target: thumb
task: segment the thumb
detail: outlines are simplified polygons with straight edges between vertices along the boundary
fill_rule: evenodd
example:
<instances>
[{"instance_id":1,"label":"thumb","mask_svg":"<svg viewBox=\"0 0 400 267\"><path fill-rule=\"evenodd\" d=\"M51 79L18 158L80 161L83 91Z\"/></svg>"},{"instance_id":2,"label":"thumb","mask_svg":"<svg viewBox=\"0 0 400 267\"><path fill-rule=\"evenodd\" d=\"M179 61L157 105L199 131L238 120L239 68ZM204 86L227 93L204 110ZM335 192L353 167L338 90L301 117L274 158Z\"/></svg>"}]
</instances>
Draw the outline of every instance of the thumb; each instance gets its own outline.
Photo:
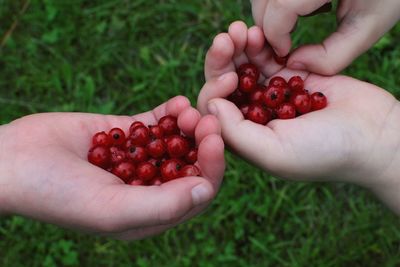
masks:
<instances>
[{"instance_id":1,"label":"thumb","mask_svg":"<svg viewBox=\"0 0 400 267\"><path fill-rule=\"evenodd\" d=\"M292 69L301 70L305 70L324 75L335 75L350 64L357 57L370 48L370 46L378 40L380 35L377 35L374 31L375 26L373 22L365 19L361 19L351 24L342 23L338 30L332 34L320 44L312 45L307 45L300 47L293 52L288 61L287 66Z\"/></svg>"}]
</instances>

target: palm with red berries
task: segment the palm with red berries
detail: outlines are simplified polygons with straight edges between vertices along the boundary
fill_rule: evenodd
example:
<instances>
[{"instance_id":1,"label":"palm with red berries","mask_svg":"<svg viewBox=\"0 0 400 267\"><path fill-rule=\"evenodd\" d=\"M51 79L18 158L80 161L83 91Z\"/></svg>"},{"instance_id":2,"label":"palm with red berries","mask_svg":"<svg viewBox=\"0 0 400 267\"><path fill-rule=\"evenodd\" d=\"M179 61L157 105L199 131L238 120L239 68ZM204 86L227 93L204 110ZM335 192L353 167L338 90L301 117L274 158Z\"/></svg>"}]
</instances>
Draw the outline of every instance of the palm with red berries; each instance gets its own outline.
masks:
<instances>
[{"instance_id":1,"label":"palm with red berries","mask_svg":"<svg viewBox=\"0 0 400 267\"><path fill-rule=\"evenodd\" d=\"M222 33L217 36L207 54L205 65L205 75L207 82L199 94L198 107L203 114L210 112L216 114L222 124L222 134L225 141L234 151L269 172L283 178L311 180L320 179L336 179L368 184L368 179L361 181L365 174L372 176L378 173L360 173L354 170L362 169L375 171L389 162L391 155L380 148L392 145L395 139L395 133L388 125L400 115L397 102L393 96L376 86L343 76L326 77L304 72L295 72L275 62L273 50L266 43L262 30L258 27L247 28L245 24L237 21L231 25L228 33ZM235 91L238 87L245 86L246 81L239 81L237 74L244 63L250 63L256 66L261 73L258 82L260 88L281 78L274 78L280 75L286 82L298 75L304 82L304 87L310 95L321 96L320 91L327 99L327 106L319 110L324 104L312 111L309 105L307 112L298 112L289 114L284 112L281 117L277 108L275 116L269 109L266 117L255 116L260 120L255 123L250 112L257 104L257 100L263 97L262 94L248 94L243 107L238 105ZM264 94L270 95L264 89ZM261 115L260 111L254 114Z\"/></svg>"}]
</instances>

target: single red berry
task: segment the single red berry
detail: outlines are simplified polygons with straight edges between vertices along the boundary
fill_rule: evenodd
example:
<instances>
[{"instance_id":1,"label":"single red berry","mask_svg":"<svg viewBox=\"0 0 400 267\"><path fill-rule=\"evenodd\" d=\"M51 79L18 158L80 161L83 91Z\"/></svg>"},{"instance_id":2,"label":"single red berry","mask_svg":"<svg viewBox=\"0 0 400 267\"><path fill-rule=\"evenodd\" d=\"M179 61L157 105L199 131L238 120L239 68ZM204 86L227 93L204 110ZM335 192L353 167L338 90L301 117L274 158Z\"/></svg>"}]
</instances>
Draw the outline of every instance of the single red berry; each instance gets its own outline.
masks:
<instances>
[{"instance_id":1,"label":"single red berry","mask_svg":"<svg viewBox=\"0 0 400 267\"><path fill-rule=\"evenodd\" d=\"M280 119L291 119L296 117L296 110L293 104L289 103L284 103L280 105L276 110L277 117Z\"/></svg>"},{"instance_id":2,"label":"single red berry","mask_svg":"<svg viewBox=\"0 0 400 267\"><path fill-rule=\"evenodd\" d=\"M200 172L199 168L194 165L185 165L179 172L179 177L197 176L200 176Z\"/></svg>"},{"instance_id":3,"label":"single red berry","mask_svg":"<svg viewBox=\"0 0 400 267\"><path fill-rule=\"evenodd\" d=\"M161 127L157 125L152 125L148 127L150 132L150 136L155 139L161 139L163 136L163 131Z\"/></svg>"},{"instance_id":4,"label":"single red berry","mask_svg":"<svg viewBox=\"0 0 400 267\"><path fill-rule=\"evenodd\" d=\"M129 133L131 134L133 130L137 127L141 126L145 126L142 122L138 121L136 121L132 123L129 129Z\"/></svg>"},{"instance_id":5,"label":"single red berry","mask_svg":"<svg viewBox=\"0 0 400 267\"><path fill-rule=\"evenodd\" d=\"M148 155L145 148L140 146L132 146L128 148L126 153L127 157L133 161L133 162L138 163L146 161L148 159Z\"/></svg>"},{"instance_id":6,"label":"single red berry","mask_svg":"<svg viewBox=\"0 0 400 267\"><path fill-rule=\"evenodd\" d=\"M264 103L267 107L271 108L275 108L279 106L280 104L284 102L285 98L285 92L283 87L272 86L268 86L268 87L267 91L264 92L263 97Z\"/></svg>"},{"instance_id":7,"label":"single red berry","mask_svg":"<svg viewBox=\"0 0 400 267\"><path fill-rule=\"evenodd\" d=\"M239 90L240 90L244 93L249 93L253 91L256 87L257 83L257 80L252 76L248 75L244 75L239 78Z\"/></svg>"},{"instance_id":8,"label":"single red berry","mask_svg":"<svg viewBox=\"0 0 400 267\"><path fill-rule=\"evenodd\" d=\"M233 92L233 93L229 95L227 99L232 102L237 106L239 107L240 106L247 103L248 101L248 95L244 93L237 89Z\"/></svg>"},{"instance_id":9,"label":"single red berry","mask_svg":"<svg viewBox=\"0 0 400 267\"><path fill-rule=\"evenodd\" d=\"M139 179L135 179L133 180L128 184L135 186L144 185L144 182L141 180Z\"/></svg>"},{"instance_id":10,"label":"single red berry","mask_svg":"<svg viewBox=\"0 0 400 267\"><path fill-rule=\"evenodd\" d=\"M258 89L254 90L250 95L249 97L251 105L252 104L263 104L263 94L265 90L264 87L262 90Z\"/></svg>"},{"instance_id":11,"label":"single red berry","mask_svg":"<svg viewBox=\"0 0 400 267\"><path fill-rule=\"evenodd\" d=\"M322 109L326 107L327 105L327 99L325 95L323 93L319 92L314 92L316 93L311 94L311 110L313 111Z\"/></svg>"},{"instance_id":12,"label":"single red berry","mask_svg":"<svg viewBox=\"0 0 400 267\"><path fill-rule=\"evenodd\" d=\"M111 145L111 141L108 134L106 132L102 131L95 134L92 139L92 145L95 146L109 146Z\"/></svg>"},{"instance_id":13,"label":"single red berry","mask_svg":"<svg viewBox=\"0 0 400 267\"><path fill-rule=\"evenodd\" d=\"M269 109L264 108L262 105L255 104L251 104L253 105L250 105L246 118L247 119L259 124L265 125L266 124L271 120L271 114L269 110Z\"/></svg>"},{"instance_id":14,"label":"single red berry","mask_svg":"<svg viewBox=\"0 0 400 267\"><path fill-rule=\"evenodd\" d=\"M118 164L112 169L112 173L122 179L125 183L129 183L132 178L133 178L135 171L135 167L133 163L129 162L122 162Z\"/></svg>"},{"instance_id":15,"label":"single red berry","mask_svg":"<svg viewBox=\"0 0 400 267\"><path fill-rule=\"evenodd\" d=\"M113 165L119 164L120 163L124 161L125 161L126 157L126 152L119 147L113 146L109 149L110 151L110 159Z\"/></svg>"},{"instance_id":16,"label":"single red berry","mask_svg":"<svg viewBox=\"0 0 400 267\"><path fill-rule=\"evenodd\" d=\"M159 120L158 124L164 133L164 135L169 135L178 134L180 133L180 129L178 128L177 119L177 118L171 115L168 115L163 117Z\"/></svg>"},{"instance_id":17,"label":"single red berry","mask_svg":"<svg viewBox=\"0 0 400 267\"><path fill-rule=\"evenodd\" d=\"M131 143L138 146L145 146L150 140L150 134L149 129L145 126L139 126L134 129L133 130L130 136Z\"/></svg>"},{"instance_id":18,"label":"single red berry","mask_svg":"<svg viewBox=\"0 0 400 267\"><path fill-rule=\"evenodd\" d=\"M296 110L299 114L303 114L307 113L311 111L311 100L309 95L305 92L301 93L296 93L291 96L291 98L290 102L295 106Z\"/></svg>"},{"instance_id":19,"label":"single red berry","mask_svg":"<svg viewBox=\"0 0 400 267\"><path fill-rule=\"evenodd\" d=\"M272 78L271 79L269 82L269 86L286 87L287 87L287 83L285 79L283 77L279 76L276 76Z\"/></svg>"},{"instance_id":20,"label":"single red berry","mask_svg":"<svg viewBox=\"0 0 400 267\"><path fill-rule=\"evenodd\" d=\"M144 181L148 181L154 178L157 173L157 169L154 165L149 162L143 162L139 164L136 169L136 177Z\"/></svg>"},{"instance_id":21,"label":"single red berry","mask_svg":"<svg viewBox=\"0 0 400 267\"><path fill-rule=\"evenodd\" d=\"M106 169L110 164L110 152L108 148L109 147L101 146L98 146L91 148L88 153L88 161L93 164L104 169Z\"/></svg>"},{"instance_id":22,"label":"single red berry","mask_svg":"<svg viewBox=\"0 0 400 267\"><path fill-rule=\"evenodd\" d=\"M189 144L187 140L181 136L178 135L174 135L169 138L166 144L167 150L168 153L171 158L179 158L185 156L189 151Z\"/></svg>"},{"instance_id":23,"label":"single red berry","mask_svg":"<svg viewBox=\"0 0 400 267\"><path fill-rule=\"evenodd\" d=\"M151 142L147 144L146 148L147 154L154 158L159 158L163 156L166 151L166 145L163 140L159 139L154 139L156 140L152 140Z\"/></svg>"},{"instance_id":24,"label":"single red berry","mask_svg":"<svg viewBox=\"0 0 400 267\"><path fill-rule=\"evenodd\" d=\"M249 109L250 105L248 104L244 104L240 106L240 110L244 116L245 117L247 116Z\"/></svg>"},{"instance_id":25,"label":"single red berry","mask_svg":"<svg viewBox=\"0 0 400 267\"><path fill-rule=\"evenodd\" d=\"M292 76L288 82L288 84L289 88L295 92L302 92L304 89L304 83L303 79L299 76Z\"/></svg>"},{"instance_id":26,"label":"single red berry","mask_svg":"<svg viewBox=\"0 0 400 267\"><path fill-rule=\"evenodd\" d=\"M197 152L198 152L196 148L194 148L190 150L189 151L186 155L185 157L185 161L190 164L194 164L197 160Z\"/></svg>"},{"instance_id":27,"label":"single red berry","mask_svg":"<svg viewBox=\"0 0 400 267\"><path fill-rule=\"evenodd\" d=\"M256 81L259 79L260 73L257 67L254 65L250 63L247 63L240 65L237 72L239 77L247 75L252 76Z\"/></svg>"},{"instance_id":28,"label":"single red berry","mask_svg":"<svg viewBox=\"0 0 400 267\"><path fill-rule=\"evenodd\" d=\"M288 58L288 56L283 57L279 57L278 55L274 53L273 57L277 64L282 65L286 65Z\"/></svg>"},{"instance_id":29,"label":"single red berry","mask_svg":"<svg viewBox=\"0 0 400 267\"><path fill-rule=\"evenodd\" d=\"M110 130L108 134L109 136L110 141L112 145L120 146L124 144L125 140L126 139L125 134L123 130L119 128L114 128Z\"/></svg>"},{"instance_id":30,"label":"single red berry","mask_svg":"<svg viewBox=\"0 0 400 267\"><path fill-rule=\"evenodd\" d=\"M167 182L177 178L179 177L179 171L184 167L184 163L180 160L176 159L171 159L164 161L160 168L162 179L163 177L163 182Z\"/></svg>"}]
</instances>

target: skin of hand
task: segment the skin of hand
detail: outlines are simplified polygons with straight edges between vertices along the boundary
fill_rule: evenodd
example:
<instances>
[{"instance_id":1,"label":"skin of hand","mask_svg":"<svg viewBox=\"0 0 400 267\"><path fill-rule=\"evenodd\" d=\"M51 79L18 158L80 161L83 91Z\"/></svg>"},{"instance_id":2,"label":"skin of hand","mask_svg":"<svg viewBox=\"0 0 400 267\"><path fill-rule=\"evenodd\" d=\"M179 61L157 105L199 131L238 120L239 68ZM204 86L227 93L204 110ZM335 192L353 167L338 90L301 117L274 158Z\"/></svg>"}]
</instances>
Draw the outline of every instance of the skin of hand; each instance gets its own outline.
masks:
<instances>
[{"instance_id":1,"label":"skin of hand","mask_svg":"<svg viewBox=\"0 0 400 267\"><path fill-rule=\"evenodd\" d=\"M265 39L261 28L254 26L249 29L243 22L235 22L230 27L228 33L222 33L216 36L205 60L205 71L206 83L198 96L198 109L203 114L213 113L221 123L223 140L233 151L266 171L279 177L294 180L344 181L357 184L372 190L400 215L400 198L398 193L400 188L400 104L393 96L384 90L373 85L343 76L326 77L310 73L290 70L275 63L272 49L265 45ZM235 71L240 65L249 62L255 64L261 71L260 83L267 84L270 77L279 75L287 79L295 75L300 75L305 81L305 87L311 92L321 91L328 97L328 105L325 109L312 112L290 120L273 120L265 126L257 124L245 119L239 109L225 98L237 88L238 77Z\"/></svg>"},{"instance_id":2,"label":"skin of hand","mask_svg":"<svg viewBox=\"0 0 400 267\"><path fill-rule=\"evenodd\" d=\"M189 99L178 95L151 111L133 116L121 116L78 113L44 113L27 116L0 127L0 207L3 214L18 214L65 227L124 240L139 239L160 233L194 216L205 209L218 190L224 173L225 164L224 157L224 144L220 135L220 126L217 119L212 115L201 117L198 111L190 106ZM186 177L174 180L159 186L133 186L124 184L119 178L108 172L87 162L87 153L91 144L92 136L97 132L117 127L127 130L133 121L139 120L147 124L156 124L159 118L168 114L178 116L178 125L187 136L194 136L198 146L198 165L202 173L202 177Z\"/></svg>"},{"instance_id":3,"label":"skin of hand","mask_svg":"<svg viewBox=\"0 0 400 267\"><path fill-rule=\"evenodd\" d=\"M397 22L400 18L400 2L397 0L341 0L338 5L337 12L337 18L338 26L335 32L328 37L321 44L305 45L300 47L291 53L287 63L287 67L298 70L305 70L324 75L334 75L350 64L353 60L366 51ZM328 0L251 0L253 15L256 25L262 27L268 43L272 46L278 56L282 57L288 55L292 46L291 38L290 34L294 29L299 16L303 16L311 13L330 1Z\"/></svg>"}]
</instances>

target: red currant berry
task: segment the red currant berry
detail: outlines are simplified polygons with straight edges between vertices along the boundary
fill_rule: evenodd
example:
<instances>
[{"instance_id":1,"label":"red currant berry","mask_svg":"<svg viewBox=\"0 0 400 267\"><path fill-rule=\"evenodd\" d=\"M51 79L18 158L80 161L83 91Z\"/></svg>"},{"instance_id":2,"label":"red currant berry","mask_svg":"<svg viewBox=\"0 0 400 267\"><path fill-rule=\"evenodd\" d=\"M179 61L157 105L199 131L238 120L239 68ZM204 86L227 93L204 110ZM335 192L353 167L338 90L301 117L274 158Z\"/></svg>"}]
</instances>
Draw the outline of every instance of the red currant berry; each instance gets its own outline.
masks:
<instances>
[{"instance_id":1,"label":"red currant berry","mask_svg":"<svg viewBox=\"0 0 400 267\"><path fill-rule=\"evenodd\" d=\"M147 144L146 148L147 154L154 158L159 158L163 156L166 151L166 146L163 140L159 139L156 139Z\"/></svg>"},{"instance_id":2,"label":"red currant berry","mask_svg":"<svg viewBox=\"0 0 400 267\"><path fill-rule=\"evenodd\" d=\"M163 136L163 131L160 126L156 125L151 125L150 127L149 125L150 136L155 139L161 139Z\"/></svg>"},{"instance_id":3,"label":"red currant berry","mask_svg":"<svg viewBox=\"0 0 400 267\"><path fill-rule=\"evenodd\" d=\"M132 146L127 149L127 157L133 161L133 162L138 163L146 161L148 158L148 156L145 148L140 146Z\"/></svg>"},{"instance_id":4,"label":"red currant berry","mask_svg":"<svg viewBox=\"0 0 400 267\"><path fill-rule=\"evenodd\" d=\"M123 130L119 128L114 128L110 130L108 134L109 136L110 141L112 145L120 146L124 144L125 140L126 139L125 134Z\"/></svg>"},{"instance_id":5,"label":"red currant berry","mask_svg":"<svg viewBox=\"0 0 400 267\"><path fill-rule=\"evenodd\" d=\"M171 159L163 162L160 169L162 178L163 178L163 182L167 182L177 178L179 177L179 171L184 167L184 163L180 160L176 159Z\"/></svg>"},{"instance_id":6,"label":"red currant berry","mask_svg":"<svg viewBox=\"0 0 400 267\"><path fill-rule=\"evenodd\" d=\"M159 120L158 124L164 133L164 135L168 135L179 134L180 132L177 122L177 118L171 115L168 115L163 117Z\"/></svg>"},{"instance_id":7,"label":"red currant berry","mask_svg":"<svg viewBox=\"0 0 400 267\"><path fill-rule=\"evenodd\" d=\"M240 106L247 103L248 101L247 97L248 98L247 94L244 93L237 89L230 95L229 95L227 99L232 102L237 106L239 107Z\"/></svg>"},{"instance_id":8,"label":"red currant berry","mask_svg":"<svg viewBox=\"0 0 400 267\"><path fill-rule=\"evenodd\" d=\"M144 182L141 180L139 179L135 179L133 180L129 183L130 185L137 186L144 185Z\"/></svg>"},{"instance_id":9,"label":"red currant berry","mask_svg":"<svg viewBox=\"0 0 400 267\"><path fill-rule=\"evenodd\" d=\"M181 136L178 135L174 135L169 138L166 144L167 150L168 153L171 158L179 158L185 156L189 151L189 144L187 140Z\"/></svg>"},{"instance_id":10,"label":"red currant berry","mask_svg":"<svg viewBox=\"0 0 400 267\"><path fill-rule=\"evenodd\" d=\"M200 170L194 165L185 165L179 172L179 177L197 176L200 176Z\"/></svg>"},{"instance_id":11,"label":"red currant berry","mask_svg":"<svg viewBox=\"0 0 400 267\"><path fill-rule=\"evenodd\" d=\"M129 129L129 133L132 134L133 130L137 127L141 126L145 126L142 122L138 121L136 121L132 123Z\"/></svg>"},{"instance_id":12,"label":"red currant berry","mask_svg":"<svg viewBox=\"0 0 400 267\"><path fill-rule=\"evenodd\" d=\"M290 89L296 92L302 92L304 89L304 83L303 79L299 76L294 76L288 81L288 85Z\"/></svg>"},{"instance_id":13,"label":"red currant berry","mask_svg":"<svg viewBox=\"0 0 400 267\"><path fill-rule=\"evenodd\" d=\"M276 110L277 117L280 119L291 119L296 117L296 110L293 104L289 103L284 103L280 105Z\"/></svg>"},{"instance_id":14,"label":"red currant berry","mask_svg":"<svg viewBox=\"0 0 400 267\"><path fill-rule=\"evenodd\" d=\"M135 167L133 163L129 162L121 162L112 169L112 173L122 179L125 183L129 183L129 182L134 175L135 171Z\"/></svg>"},{"instance_id":15,"label":"red currant berry","mask_svg":"<svg viewBox=\"0 0 400 267\"><path fill-rule=\"evenodd\" d=\"M131 143L138 146L145 146L150 140L150 133L148 128L144 126L137 126L132 132L130 136Z\"/></svg>"},{"instance_id":16,"label":"red currant berry","mask_svg":"<svg viewBox=\"0 0 400 267\"><path fill-rule=\"evenodd\" d=\"M104 146L97 146L92 148L91 148L88 153L88 161L93 164L97 166L105 169L110 163L110 152L108 148Z\"/></svg>"},{"instance_id":17,"label":"red currant berry","mask_svg":"<svg viewBox=\"0 0 400 267\"><path fill-rule=\"evenodd\" d=\"M239 90L240 90L244 93L249 93L253 91L256 87L257 83L257 80L252 76L248 75L244 75L239 78Z\"/></svg>"},{"instance_id":18,"label":"red currant berry","mask_svg":"<svg viewBox=\"0 0 400 267\"><path fill-rule=\"evenodd\" d=\"M237 72L239 77L247 75L254 77L254 79L257 81L259 79L260 73L257 67L254 65L250 63L246 63L239 66L239 67Z\"/></svg>"},{"instance_id":19,"label":"red currant berry","mask_svg":"<svg viewBox=\"0 0 400 267\"><path fill-rule=\"evenodd\" d=\"M311 95L311 110L313 111L322 109L326 107L327 105L327 99L325 95L323 93L319 92L316 92Z\"/></svg>"},{"instance_id":20,"label":"red currant berry","mask_svg":"<svg viewBox=\"0 0 400 267\"><path fill-rule=\"evenodd\" d=\"M118 147L114 146L113 146L111 147L110 148L110 159L112 163L113 164L115 165L120 163L124 161L126 159L126 155L125 151Z\"/></svg>"},{"instance_id":21,"label":"red currant berry","mask_svg":"<svg viewBox=\"0 0 400 267\"><path fill-rule=\"evenodd\" d=\"M311 111L311 100L309 95L305 92L303 93L296 93L293 95L292 96L290 102L295 106L296 110L299 114L303 114L307 113Z\"/></svg>"},{"instance_id":22,"label":"red currant berry","mask_svg":"<svg viewBox=\"0 0 400 267\"><path fill-rule=\"evenodd\" d=\"M197 149L195 148L189 151L185 157L185 161L190 164L194 164L197 160Z\"/></svg>"},{"instance_id":23,"label":"red currant berry","mask_svg":"<svg viewBox=\"0 0 400 267\"><path fill-rule=\"evenodd\" d=\"M249 109L250 105L248 104L244 104L240 106L240 110L244 116L245 117L247 116Z\"/></svg>"},{"instance_id":24,"label":"red currant berry","mask_svg":"<svg viewBox=\"0 0 400 267\"><path fill-rule=\"evenodd\" d=\"M267 90L267 91L264 92L263 97L264 102L267 107L271 108L275 108L279 106L280 104L284 102L285 98L285 92L283 87L271 86L269 86Z\"/></svg>"},{"instance_id":25,"label":"red currant berry","mask_svg":"<svg viewBox=\"0 0 400 267\"><path fill-rule=\"evenodd\" d=\"M283 77L279 76L276 76L272 78L269 82L269 86L286 87L287 87L287 83L285 79Z\"/></svg>"},{"instance_id":26,"label":"red currant berry","mask_svg":"<svg viewBox=\"0 0 400 267\"><path fill-rule=\"evenodd\" d=\"M157 173L157 168L152 164L148 162L143 162L139 164L136 169L136 177L141 180L146 181L148 181L154 178Z\"/></svg>"},{"instance_id":27,"label":"red currant berry","mask_svg":"<svg viewBox=\"0 0 400 267\"><path fill-rule=\"evenodd\" d=\"M247 119L259 124L265 125L266 124L271 120L271 114L269 110L260 105L256 104L251 104L253 105L250 105L246 118Z\"/></svg>"},{"instance_id":28,"label":"red currant berry","mask_svg":"<svg viewBox=\"0 0 400 267\"><path fill-rule=\"evenodd\" d=\"M250 103L255 104L263 104L263 94L265 90L266 89L262 90L256 89L258 90L255 90L251 93L249 97L250 101Z\"/></svg>"},{"instance_id":29,"label":"red currant berry","mask_svg":"<svg viewBox=\"0 0 400 267\"><path fill-rule=\"evenodd\" d=\"M106 132L102 131L95 134L92 139L92 145L95 146L110 146L111 144L111 140L109 138L108 134Z\"/></svg>"}]
</instances>

